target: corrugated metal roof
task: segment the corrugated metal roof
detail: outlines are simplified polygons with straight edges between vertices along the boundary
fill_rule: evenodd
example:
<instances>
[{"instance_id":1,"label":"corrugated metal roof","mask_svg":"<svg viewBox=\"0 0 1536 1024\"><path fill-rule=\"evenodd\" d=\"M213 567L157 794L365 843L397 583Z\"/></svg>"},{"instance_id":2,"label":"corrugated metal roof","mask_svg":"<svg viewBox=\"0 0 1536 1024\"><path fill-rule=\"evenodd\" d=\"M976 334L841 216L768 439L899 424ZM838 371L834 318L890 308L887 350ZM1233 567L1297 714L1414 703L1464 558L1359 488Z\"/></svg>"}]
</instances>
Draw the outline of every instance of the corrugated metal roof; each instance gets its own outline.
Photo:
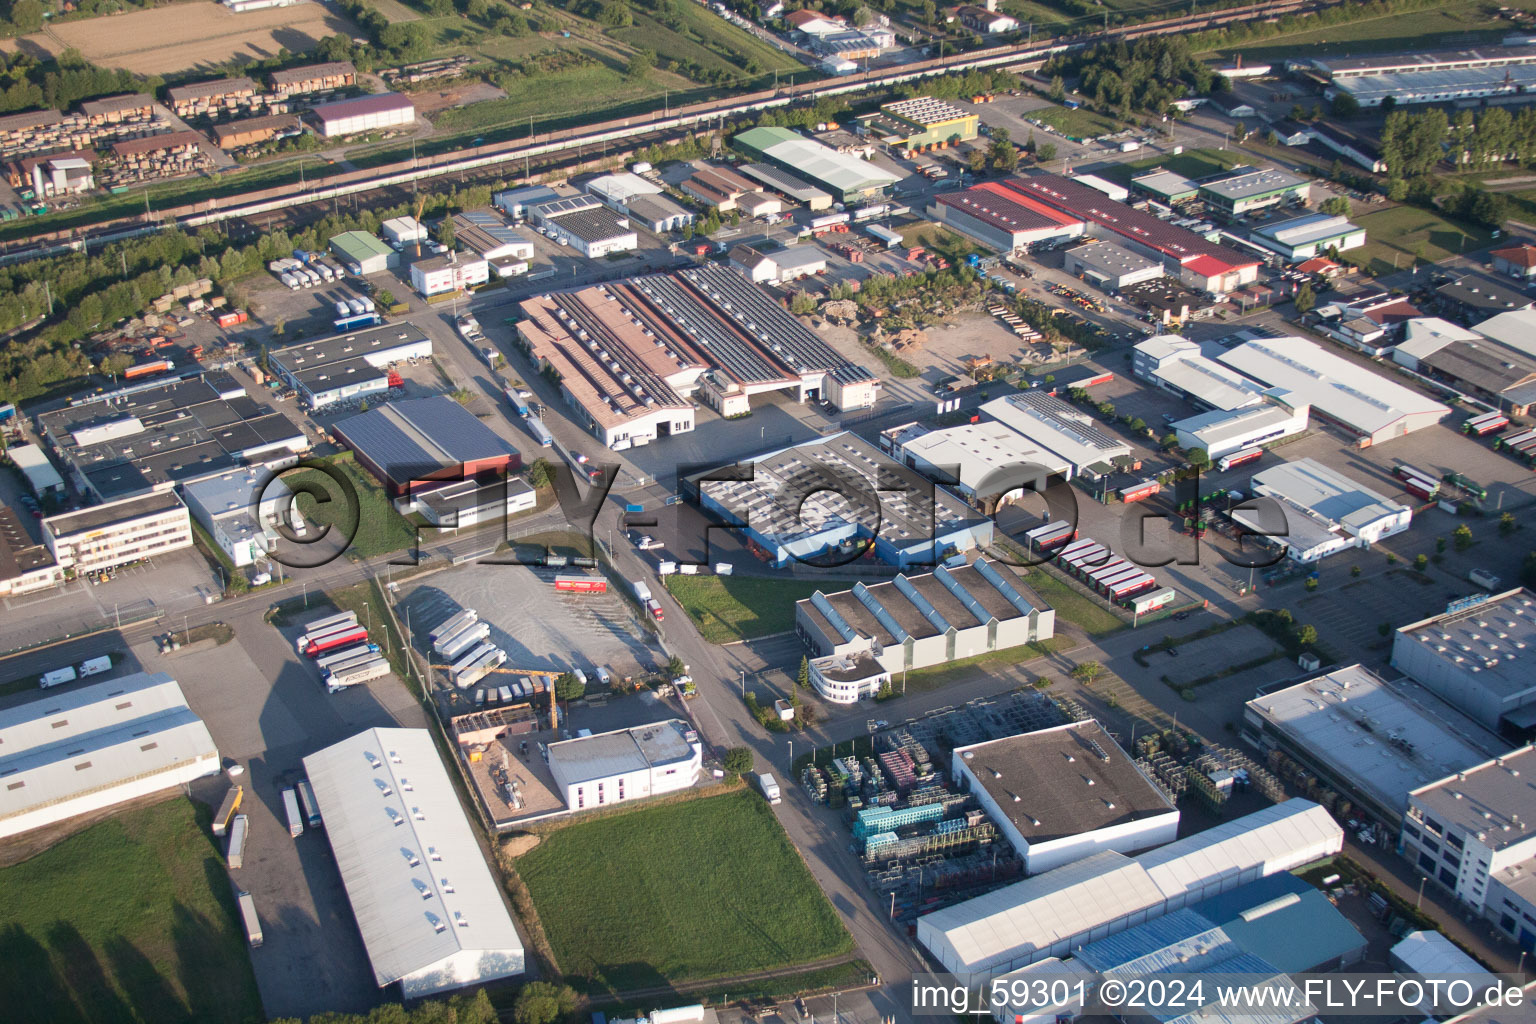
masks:
<instances>
[{"instance_id":1,"label":"corrugated metal roof","mask_svg":"<svg viewBox=\"0 0 1536 1024\"><path fill-rule=\"evenodd\" d=\"M504 456L517 456L518 450L493 432L454 400L442 395L423 399L393 402L339 422L333 428L349 446L358 449L397 480L407 479L396 472L415 473Z\"/></svg>"},{"instance_id":2,"label":"corrugated metal roof","mask_svg":"<svg viewBox=\"0 0 1536 1024\"><path fill-rule=\"evenodd\" d=\"M303 763L325 823L325 832L332 849L379 986L435 968L464 952L478 953L470 982L523 972L523 948L501 892L488 867L429 733L425 730L375 728L305 757Z\"/></svg>"}]
</instances>

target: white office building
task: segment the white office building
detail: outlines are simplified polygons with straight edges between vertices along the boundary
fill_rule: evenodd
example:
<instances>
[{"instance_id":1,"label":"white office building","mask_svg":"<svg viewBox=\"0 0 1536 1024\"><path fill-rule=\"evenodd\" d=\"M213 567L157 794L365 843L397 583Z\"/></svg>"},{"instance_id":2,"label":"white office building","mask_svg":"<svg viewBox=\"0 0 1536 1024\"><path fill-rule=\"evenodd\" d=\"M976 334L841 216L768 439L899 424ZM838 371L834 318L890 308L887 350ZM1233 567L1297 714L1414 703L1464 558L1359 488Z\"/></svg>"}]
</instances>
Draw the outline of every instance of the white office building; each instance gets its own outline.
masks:
<instances>
[{"instance_id":1,"label":"white office building","mask_svg":"<svg viewBox=\"0 0 1536 1024\"><path fill-rule=\"evenodd\" d=\"M1064 957L1081 946L1264 877L1306 865L1341 852L1344 833L1326 810L1308 800L1291 799L1131 858L1107 850L981 896L918 918L917 938L946 971L959 975L961 983L976 983L1050 957Z\"/></svg>"},{"instance_id":2,"label":"white office building","mask_svg":"<svg viewBox=\"0 0 1536 1024\"><path fill-rule=\"evenodd\" d=\"M1411 522L1412 510L1311 459L1300 459L1254 473L1248 493L1256 497L1267 497L1278 503L1284 515L1284 536L1275 536L1274 524L1261 510L1238 507L1231 512L1233 519L1262 535L1273 537L1291 559L1301 563L1313 563L1338 552L1354 548L1367 548L1385 538L1407 530Z\"/></svg>"},{"instance_id":3,"label":"white office building","mask_svg":"<svg viewBox=\"0 0 1536 1024\"><path fill-rule=\"evenodd\" d=\"M506 902L506 896L491 871L430 733L424 729L373 728L305 757L304 766L378 986L400 983L402 996L412 999L524 973L524 949Z\"/></svg>"},{"instance_id":4,"label":"white office building","mask_svg":"<svg viewBox=\"0 0 1536 1024\"><path fill-rule=\"evenodd\" d=\"M1279 389L1271 389L1263 393L1262 404L1229 410L1215 409L1173 422L1170 426L1178 439L1179 445L1187 450L1204 449L1212 460L1248 448L1272 444L1284 438L1305 432L1308 428L1310 407L1304 404L1293 404L1294 396Z\"/></svg>"},{"instance_id":5,"label":"white office building","mask_svg":"<svg viewBox=\"0 0 1536 1024\"><path fill-rule=\"evenodd\" d=\"M1022 495L1024 477L1041 480L1042 490L1045 478L1054 473L1068 479L1073 469L1070 463L1001 422L989 421L931 430L913 422L883 431L878 443L882 451L932 479L944 483L964 497L978 504L1003 503Z\"/></svg>"},{"instance_id":6,"label":"white office building","mask_svg":"<svg viewBox=\"0 0 1536 1024\"><path fill-rule=\"evenodd\" d=\"M220 755L205 724L192 713L178 684L169 675L140 673L96 683L46 691L28 701L0 711L0 837L14 835L192 782L221 771Z\"/></svg>"},{"instance_id":7,"label":"white office building","mask_svg":"<svg viewBox=\"0 0 1536 1024\"><path fill-rule=\"evenodd\" d=\"M191 514L237 567L249 566L272 551L278 542L277 524L290 513L293 494L282 479L263 469L244 467L230 470L184 484L182 495Z\"/></svg>"},{"instance_id":8,"label":"white office building","mask_svg":"<svg viewBox=\"0 0 1536 1024\"><path fill-rule=\"evenodd\" d=\"M456 252L430 259L419 260L411 265L410 276L412 287L420 295L426 298L456 292L465 292L488 282L491 276L488 260L470 253Z\"/></svg>"},{"instance_id":9,"label":"white office building","mask_svg":"<svg viewBox=\"0 0 1536 1024\"><path fill-rule=\"evenodd\" d=\"M1036 875L1107 850L1128 855L1176 840L1180 814L1164 789L1145 775L1095 719L1086 720L953 749L950 776L971 792L1024 862L1027 874Z\"/></svg>"},{"instance_id":10,"label":"white office building","mask_svg":"<svg viewBox=\"0 0 1536 1024\"><path fill-rule=\"evenodd\" d=\"M43 519L43 540L60 566L78 574L125 565L191 546L193 542L190 516L186 504L173 492L153 492L142 496L120 500Z\"/></svg>"},{"instance_id":11,"label":"white office building","mask_svg":"<svg viewBox=\"0 0 1536 1024\"><path fill-rule=\"evenodd\" d=\"M434 527L445 530L454 530L506 519L536 507L537 493L521 478L508 476L482 483L472 479L450 482L434 488L414 490L395 499L396 508L402 515L419 514Z\"/></svg>"},{"instance_id":12,"label":"white office building","mask_svg":"<svg viewBox=\"0 0 1536 1024\"><path fill-rule=\"evenodd\" d=\"M1067 480L1086 471L1096 474L1107 471L1114 461L1130 456L1129 445L1102 431L1088 413L1054 396L1038 391L1027 391L991 400L980 407L981 412L1005 424L1024 437L1030 445L1054 456L1068 465Z\"/></svg>"},{"instance_id":13,"label":"white office building","mask_svg":"<svg viewBox=\"0 0 1536 1024\"><path fill-rule=\"evenodd\" d=\"M694 730L684 720L670 719L637 727L555 742L548 745L548 761L556 792L570 812L644 798L687 789L696 784L702 776L702 747Z\"/></svg>"}]
</instances>

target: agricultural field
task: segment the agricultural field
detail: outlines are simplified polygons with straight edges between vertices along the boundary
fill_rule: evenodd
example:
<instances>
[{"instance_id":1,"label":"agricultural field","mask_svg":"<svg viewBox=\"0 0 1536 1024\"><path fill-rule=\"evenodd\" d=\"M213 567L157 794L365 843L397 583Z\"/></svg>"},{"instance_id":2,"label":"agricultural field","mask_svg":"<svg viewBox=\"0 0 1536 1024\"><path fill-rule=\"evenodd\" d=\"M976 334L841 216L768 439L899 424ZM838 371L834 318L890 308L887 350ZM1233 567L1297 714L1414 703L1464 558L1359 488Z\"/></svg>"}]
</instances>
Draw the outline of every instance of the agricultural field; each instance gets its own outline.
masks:
<instances>
[{"instance_id":1,"label":"agricultural field","mask_svg":"<svg viewBox=\"0 0 1536 1024\"><path fill-rule=\"evenodd\" d=\"M1395 12L1334 25L1308 26L1308 19L1301 19L1298 30L1220 47L1222 53L1242 52L1249 61L1284 60L1304 48L1309 56L1319 56L1412 50L1416 48L1462 47L1498 41L1518 26L1493 13L1491 6L1478 0L1446 0L1429 8ZM1513 10L1536 10L1536 0L1515 0L1504 6Z\"/></svg>"},{"instance_id":2,"label":"agricultural field","mask_svg":"<svg viewBox=\"0 0 1536 1024\"><path fill-rule=\"evenodd\" d=\"M671 575L666 578L668 590L694 621L707 642L722 644L789 631L794 627L794 604L820 590L832 592L848 589L847 585L742 576L693 576Z\"/></svg>"},{"instance_id":3,"label":"agricultural field","mask_svg":"<svg viewBox=\"0 0 1536 1024\"><path fill-rule=\"evenodd\" d=\"M1367 231L1367 245L1343 253L1344 259L1375 274L1389 273L1396 269L1408 269L1417 260L1435 264L1463 252L1470 252L1491 245L1493 241L1488 229L1456 222L1427 210L1410 206L1399 206L1354 217L1354 221Z\"/></svg>"},{"instance_id":4,"label":"agricultural field","mask_svg":"<svg viewBox=\"0 0 1536 1024\"><path fill-rule=\"evenodd\" d=\"M557 829L515 862L567 982L592 993L641 989L812 963L852 952L851 938L765 802L753 792L745 790L625 812Z\"/></svg>"},{"instance_id":5,"label":"agricultural field","mask_svg":"<svg viewBox=\"0 0 1536 1024\"><path fill-rule=\"evenodd\" d=\"M263 1019L262 1008L227 874L208 830L208 812L187 800L179 798L122 812L0 873L0 989L8 994L3 1018L12 1024L104 1021L167 1024L191 1021L236 1024Z\"/></svg>"},{"instance_id":6,"label":"agricultural field","mask_svg":"<svg viewBox=\"0 0 1536 1024\"><path fill-rule=\"evenodd\" d=\"M298 54L312 48L324 37L337 34L361 36L359 27L321 4L308 3L236 14L212 0L200 0L134 11L125 14L58 23L37 34L0 42L0 51L13 52L22 49L32 53L55 56L72 47L92 64L148 75L165 75L222 65L237 58L267 59L284 50Z\"/></svg>"}]
</instances>

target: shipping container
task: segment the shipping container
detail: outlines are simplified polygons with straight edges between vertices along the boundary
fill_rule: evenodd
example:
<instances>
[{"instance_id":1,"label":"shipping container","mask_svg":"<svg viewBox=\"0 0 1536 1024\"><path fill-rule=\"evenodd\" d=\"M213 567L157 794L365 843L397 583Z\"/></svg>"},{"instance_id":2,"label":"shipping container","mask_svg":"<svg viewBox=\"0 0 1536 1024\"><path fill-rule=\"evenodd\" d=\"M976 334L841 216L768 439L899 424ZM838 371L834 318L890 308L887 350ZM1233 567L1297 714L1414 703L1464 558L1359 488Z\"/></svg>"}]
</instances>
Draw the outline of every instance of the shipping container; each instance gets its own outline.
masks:
<instances>
[{"instance_id":1,"label":"shipping container","mask_svg":"<svg viewBox=\"0 0 1536 1024\"><path fill-rule=\"evenodd\" d=\"M1118 494L1123 503L1132 503L1147 499L1159 493L1161 488L1158 482L1154 480L1149 480L1119 488Z\"/></svg>"},{"instance_id":2,"label":"shipping container","mask_svg":"<svg viewBox=\"0 0 1536 1024\"><path fill-rule=\"evenodd\" d=\"M333 675L344 675L352 669L371 663L383 656L376 648L372 651L365 650L361 654L356 654L324 666L321 670L322 679Z\"/></svg>"},{"instance_id":3,"label":"shipping container","mask_svg":"<svg viewBox=\"0 0 1536 1024\"><path fill-rule=\"evenodd\" d=\"M452 649L460 637L476 629L478 624L478 620L462 624L458 629L442 636L437 642L432 645L435 653L441 655L447 650Z\"/></svg>"},{"instance_id":4,"label":"shipping container","mask_svg":"<svg viewBox=\"0 0 1536 1024\"><path fill-rule=\"evenodd\" d=\"M214 818L212 825L213 836L224 837L243 800L243 786L233 785L228 790Z\"/></svg>"},{"instance_id":5,"label":"shipping container","mask_svg":"<svg viewBox=\"0 0 1536 1024\"><path fill-rule=\"evenodd\" d=\"M73 681L77 678L76 669L72 666L67 666L62 668L49 671L40 677L40 688L47 688Z\"/></svg>"},{"instance_id":6,"label":"shipping container","mask_svg":"<svg viewBox=\"0 0 1536 1024\"><path fill-rule=\"evenodd\" d=\"M526 417L530 415L530 409L526 400L518 393L518 389L512 386L506 386L503 390L509 402L520 417Z\"/></svg>"},{"instance_id":7,"label":"shipping container","mask_svg":"<svg viewBox=\"0 0 1536 1024\"><path fill-rule=\"evenodd\" d=\"M462 609L432 629L428 635L428 641L435 646L438 641L463 628L477 619L477 614L474 609Z\"/></svg>"},{"instance_id":8,"label":"shipping container","mask_svg":"<svg viewBox=\"0 0 1536 1024\"><path fill-rule=\"evenodd\" d=\"M337 300L335 303L335 310L339 318L346 318L353 314L347 302L343 300Z\"/></svg>"},{"instance_id":9,"label":"shipping container","mask_svg":"<svg viewBox=\"0 0 1536 1024\"><path fill-rule=\"evenodd\" d=\"M599 576L580 576L558 575L554 579L555 590L560 591L583 593L603 594L607 592L607 580Z\"/></svg>"},{"instance_id":10,"label":"shipping container","mask_svg":"<svg viewBox=\"0 0 1536 1024\"><path fill-rule=\"evenodd\" d=\"M282 797L285 815L291 837L300 837L304 831L304 819L298 803L297 795L293 787L282 789Z\"/></svg>"},{"instance_id":11,"label":"shipping container","mask_svg":"<svg viewBox=\"0 0 1536 1024\"><path fill-rule=\"evenodd\" d=\"M78 673L80 679L110 671L112 667L112 659L108 656L101 656L89 659L79 664Z\"/></svg>"},{"instance_id":12,"label":"shipping container","mask_svg":"<svg viewBox=\"0 0 1536 1024\"><path fill-rule=\"evenodd\" d=\"M122 375L125 380L172 371L175 366L173 361L166 359L157 359L143 362L129 367L123 371Z\"/></svg>"},{"instance_id":13,"label":"shipping container","mask_svg":"<svg viewBox=\"0 0 1536 1024\"><path fill-rule=\"evenodd\" d=\"M239 869L243 867L243 854L249 829L248 818L245 814L236 814L228 830L227 857L227 864L230 869Z\"/></svg>"},{"instance_id":14,"label":"shipping container","mask_svg":"<svg viewBox=\"0 0 1536 1024\"><path fill-rule=\"evenodd\" d=\"M340 634L345 634L360 627L360 623L352 622L310 631L299 637L296 643L296 648L302 650L317 642L324 640L329 640Z\"/></svg>"},{"instance_id":15,"label":"shipping container","mask_svg":"<svg viewBox=\"0 0 1536 1024\"><path fill-rule=\"evenodd\" d=\"M379 654L378 644L370 643L355 645L329 653L317 659L317 667L323 670L328 670L360 657Z\"/></svg>"},{"instance_id":16,"label":"shipping container","mask_svg":"<svg viewBox=\"0 0 1536 1024\"><path fill-rule=\"evenodd\" d=\"M639 580L630 581L630 586L633 593L638 600L643 603L650 601L652 598L652 593L647 583Z\"/></svg>"},{"instance_id":17,"label":"shipping container","mask_svg":"<svg viewBox=\"0 0 1536 1024\"><path fill-rule=\"evenodd\" d=\"M301 809L304 815L307 827L317 829L323 827L323 822L318 803L311 785L307 779L301 779L295 784Z\"/></svg>"},{"instance_id":18,"label":"shipping container","mask_svg":"<svg viewBox=\"0 0 1536 1024\"><path fill-rule=\"evenodd\" d=\"M446 660L451 661L456 660L475 645L489 637L490 629L489 623L480 621L447 639L437 652Z\"/></svg>"},{"instance_id":19,"label":"shipping container","mask_svg":"<svg viewBox=\"0 0 1536 1024\"><path fill-rule=\"evenodd\" d=\"M513 694L509 685L501 685L498 689L498 694L499 698L502 703L510 703L513 698Z\"/></svg>"},{"instance_id":20,"label":"shipping container","mask_svg":"<svg viewBox=\"0 0 1536 1024\"><path fill-rule=\"evenodd\" d=\"M237 895L237 900L249 943L252 948L259 948L263 943L263 935L253 898L249 892L239 891Z\"/></svg>"},{"instance_id":21,"label":"shipping container","mask_svg":"<svg viewBox=\"0 0 1536 1024\"><path fill-rule=\"evenodd\" d=\"M1489 412L1481 415L1472 417L1462 423L1463 431L1478 436L1482 436L1509 425L1508 417L1498 412Z\"/></svg>"},{"instance_id":22,"label":"shipping container","mask_svg":"<svg viewBox=\"0 0 1536 1024\"><path fill-rule=\"evenodd\" d=\"M318 657L321 653L347 645L364 642L368 639L368 634L365 628L358 626L350 630L345 630L313 640L304 650L305 655L312 658Z\"/></svg>"}]
</instances>

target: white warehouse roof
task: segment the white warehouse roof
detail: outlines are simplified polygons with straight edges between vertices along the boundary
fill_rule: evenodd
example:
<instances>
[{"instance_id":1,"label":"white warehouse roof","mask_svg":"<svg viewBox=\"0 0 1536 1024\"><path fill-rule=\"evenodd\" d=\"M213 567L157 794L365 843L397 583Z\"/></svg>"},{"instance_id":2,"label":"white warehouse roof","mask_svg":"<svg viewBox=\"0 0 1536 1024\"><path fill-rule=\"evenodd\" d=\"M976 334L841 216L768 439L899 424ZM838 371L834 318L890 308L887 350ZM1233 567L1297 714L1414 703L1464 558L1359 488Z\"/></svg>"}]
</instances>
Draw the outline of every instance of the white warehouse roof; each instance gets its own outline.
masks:
<instances>
[{"instance_id":1,"label":"white warehouse roof","mask_svg":"<svg viewBox=\"0 0 1536 1024\"><path fill-rule=\"evenodd\" d=\"M1078 471L1097 462L1106 461L1131 454L1128 445L1100 429L1089 414L1066 402L1042 391L1027 391L991 400L980 407L981 411L1024 435L1026 440L1069 463Z\"/></svg>"},{"instance_id":2,"label":"white warehouse roof","mask_svg":"<svg viewBox=\"0 0 1536 1024\"><path fill-rule=\"evenodd\" d=\"M1250 340L1225 352L1219 358L1223 363L1268 385L1285 388L1312 407L1315 412L1366 435L1378 443L1436 423L1450 412L1448 407L1386 377L1334 353L1313 342L1297 337Z\"/></svg>"},{"instance_id":3,"label":"white warehouse roof","mask_svg":"<svg viewBox=\"0 0 1536 1024\"><path fill-rule=\"evenodd\" d=\"M303 758L332 848L379 986L399 981L407 999L524 972L524 951L499 887L491 873L428 730L374 728Z\"/></svg>"},{"instance_id":4,"label":"white warehouse roof","mask_svg":"<svg viewBox=\"0 0 1536 1024\"><path fill-rule=\"evenodd\" d=\"M645 195L659 195L664 191L661 187L631 172L622 172L598 177L588 182L586 187L589 192L610 203L621 207L626 206L632 199Z\"/></svg>"},{"instance_id":5,"label":"white warehouse roof","mask_svg":"<svg viewBox=\"0 0 1536 1024\"><path fill-rule=\"evenodd\" d=\"M1325 809L1307 800L1292 799L1132 858L1106 851L919 918L918 938L949 972L995 974L1019 968L1048 956L1063 956L1076 948L1195 901L1339 852L1344 834Z\"/></svg>"},{"instance_id":6,"label":"white warehouse roof","mask_svg":"<svg viewBox=\"0 0 1536 1024\"><path fill-rule=\"evenodd\" d=\"M219 772L219 753L205 724L191 711L178 684L166 674L138 674L58 692L45 692L34 700L0 711L0 755L0 836L15 834Z\"/></svg>"}]
</instances>

